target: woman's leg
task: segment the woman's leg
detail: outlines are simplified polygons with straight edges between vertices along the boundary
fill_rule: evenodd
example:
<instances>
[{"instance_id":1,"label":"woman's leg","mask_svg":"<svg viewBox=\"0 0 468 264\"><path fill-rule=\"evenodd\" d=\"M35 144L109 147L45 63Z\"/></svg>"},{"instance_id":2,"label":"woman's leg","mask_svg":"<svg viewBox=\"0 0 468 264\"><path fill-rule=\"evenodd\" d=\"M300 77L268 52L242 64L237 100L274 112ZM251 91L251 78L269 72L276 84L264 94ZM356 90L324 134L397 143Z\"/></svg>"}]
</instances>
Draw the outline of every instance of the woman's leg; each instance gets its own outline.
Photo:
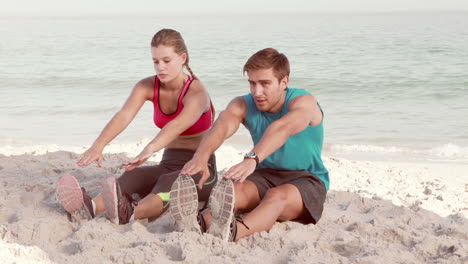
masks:
<instances>
[{"instance_id":1,"label":"woman's leg","mask_svg":"<svg viewBox=\"0 0 468 264\"><path fill-rule=\"evenodd\" d=\"M129 172L125 172L122 176L117 179L120 188L122 192L132 196L135 193L141 197L145 197L150 193L153 186L157 183L159 176L172 170L168 167L161 165L154 166L149 166L139 167ZM95 206L95 215L99 214L105 211L104 200L102 196L103 195L99 195L93 199Z\"/></svg>"},{"instance_id":2,"label":"woman's leg","mask_svg":"<svg viewBox=\"0 0 468 264\"><path fill-rule=\"evenodd\" d=\"M150 194L140 201L136 207L135 205L134 212L134 219L142 219L149 218L158 217L163 213L164 205L163 201L160 196L156 195L157 194L150 193Z\"/></svg>"},{"instance_id":3,"label":"woman's leg","mask_svg":"<svg viewBox=\"0 0 468 264\"><path fill-rule=\"evenodd\" d=\"M113 210L105 212L107 216L111 221L124 224L133 219L152 218L160 216L166 210L169 200L170 192L172 185L179 175L182 168L193 156L194 151L179 149L166 149L163 155L163 159L158 167L158 172L154 168L144 173L139 172L133 175L126 174L120 178L118 183L114 183L112 179L105 183L104 197L97 197L94 201L100 203L101 208L105 203L107 210ZM199 196L208 199L209 193L217 178L215 159L213 155L210 159L210 177ZM127 197L134 193L138 193L143 199L133 206L132 200ZM147 174L146 178L143 174Z\"/></svg>"}]
</instances>

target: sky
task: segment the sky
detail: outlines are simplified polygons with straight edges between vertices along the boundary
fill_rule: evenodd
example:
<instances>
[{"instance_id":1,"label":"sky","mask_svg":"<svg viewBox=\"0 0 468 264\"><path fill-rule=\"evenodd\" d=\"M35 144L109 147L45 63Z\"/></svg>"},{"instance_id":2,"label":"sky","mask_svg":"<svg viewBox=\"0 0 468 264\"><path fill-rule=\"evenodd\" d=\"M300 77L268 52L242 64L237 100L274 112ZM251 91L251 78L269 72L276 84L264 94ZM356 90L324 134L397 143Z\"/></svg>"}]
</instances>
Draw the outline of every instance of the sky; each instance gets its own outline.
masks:
<instances>
[{"instance_id":1,"label":"sky","mask_svg":"<svg viewBox=\"0 0 468 264\"><path fill-rule=\"evenodd\" d=\"M363 12L367 13L382 12L408 12L431 11L468 11L468 0L228 0L174 0L168 1L152 0L40 0L2 0L0 15L56 15L79 14L161 14L192 14L213 13L217 14L240 13L279 13L283 12L292 13L300 12L305 13L332 13Z\"/></svg>"}]
</instances>

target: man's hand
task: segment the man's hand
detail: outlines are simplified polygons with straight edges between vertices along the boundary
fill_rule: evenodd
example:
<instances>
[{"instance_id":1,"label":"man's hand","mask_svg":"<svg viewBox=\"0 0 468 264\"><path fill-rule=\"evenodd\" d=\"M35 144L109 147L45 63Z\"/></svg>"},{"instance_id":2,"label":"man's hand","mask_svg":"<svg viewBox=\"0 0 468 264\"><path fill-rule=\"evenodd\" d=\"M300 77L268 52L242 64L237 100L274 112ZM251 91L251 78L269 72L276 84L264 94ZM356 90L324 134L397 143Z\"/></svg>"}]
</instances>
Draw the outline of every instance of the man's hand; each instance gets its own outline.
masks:
<instances>
[{"instance_id":1,"label":"man's hand","mask_svg":"<svg viewBox=\"0 0 468 264\"><path fill-rule=\"evenodd\" d=\"M230 179L235 181L244 182L246 178L252 174L255 170L257 164L255 160L256 159L244 159L243 161L232 167L225 173L224 172L223 178L226 179Z\"/></svg>"},{"instance_id":2,"label":"man's hand","mask_svg":"<svg viewBox=\"0 0 468 264\"><path fill-rule=\"evenodd\" d=\"M204 184L208 179L210 175L207 162L204 162L194 158L185 164L181 171L181 174L185 174L191 176L200 173L202 177L201 178L198 184L198 188L201 190Z\"/></svg>"}]
</instances>

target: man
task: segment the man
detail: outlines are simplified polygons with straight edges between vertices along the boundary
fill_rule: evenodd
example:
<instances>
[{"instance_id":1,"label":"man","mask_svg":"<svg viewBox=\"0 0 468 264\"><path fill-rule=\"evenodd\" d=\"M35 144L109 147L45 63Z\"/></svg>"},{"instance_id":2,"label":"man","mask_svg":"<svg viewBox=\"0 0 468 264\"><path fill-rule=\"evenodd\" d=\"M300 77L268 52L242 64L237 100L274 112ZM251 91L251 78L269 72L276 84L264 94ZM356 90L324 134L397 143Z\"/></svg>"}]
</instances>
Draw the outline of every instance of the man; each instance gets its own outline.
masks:
<instances>
[{"instance_id":1,"label":"man","mask_svg":"<svg viewBox=\"0 0 468 264\"><path fill-rule=\"evenodd\" d=\"M270 230L276 221L296 220L305 223L317 223L321 216L329 182L328 172L321 160L321 153L323 142L323 113L315 98L305 90L288 88L290 67L287 57L271 47L259 51L250 57L243 69L247 74L250 87L250 94L233 99L219 116L209 133L204 137L192 159L182 169L180 180L176 181L176 186L171 193L171 203L180 205L186 202L186 206L174 207L175 212L170 212L178 217L177 223L194 223L196 218L196 204L189 208L187 197L193 197L195 188L188 175L203 174L199 184L200 189L209 176L208 159L213 152L220 147L224 140L233 135L242 123L249 131L254 143L253 149L247 153L242 161L228 170L223 176L224 180L220 181L213 189L208 203L209 209L199 213L198 220L202 230L220 237L226 241L236 241L257 232ZM243 220L234 216L236 212L248 213ZM181 189L188 190L184 198L183 192L174 192ZM183 187L183 182L191 182Z\"/></svg>"}]
</instances>

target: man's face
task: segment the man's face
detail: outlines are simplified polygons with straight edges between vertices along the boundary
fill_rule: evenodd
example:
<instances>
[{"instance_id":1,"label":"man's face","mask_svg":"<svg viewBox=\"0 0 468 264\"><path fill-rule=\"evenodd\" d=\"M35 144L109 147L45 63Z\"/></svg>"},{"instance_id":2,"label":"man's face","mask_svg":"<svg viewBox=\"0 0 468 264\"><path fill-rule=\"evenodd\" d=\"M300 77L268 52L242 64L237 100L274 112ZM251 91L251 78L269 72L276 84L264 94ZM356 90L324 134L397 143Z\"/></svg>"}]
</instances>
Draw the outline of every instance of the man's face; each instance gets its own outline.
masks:
<instances>
[{"instance_id":1,"label":"man's face","mask_svg":"<svg viewBox=\"0 0 468 264\"><path fill-rule=\"evenodd\" d=\"M276 113L280 110L284 103L284 91L287 87L288 80L288 76L284 77L282 80L278 80L275 76L272 68L268 69L255 70L247 72L249 84L250 84L250 91L254 98L255 103L258 110L264 112Z\"/></svg>"}]
</instances>

